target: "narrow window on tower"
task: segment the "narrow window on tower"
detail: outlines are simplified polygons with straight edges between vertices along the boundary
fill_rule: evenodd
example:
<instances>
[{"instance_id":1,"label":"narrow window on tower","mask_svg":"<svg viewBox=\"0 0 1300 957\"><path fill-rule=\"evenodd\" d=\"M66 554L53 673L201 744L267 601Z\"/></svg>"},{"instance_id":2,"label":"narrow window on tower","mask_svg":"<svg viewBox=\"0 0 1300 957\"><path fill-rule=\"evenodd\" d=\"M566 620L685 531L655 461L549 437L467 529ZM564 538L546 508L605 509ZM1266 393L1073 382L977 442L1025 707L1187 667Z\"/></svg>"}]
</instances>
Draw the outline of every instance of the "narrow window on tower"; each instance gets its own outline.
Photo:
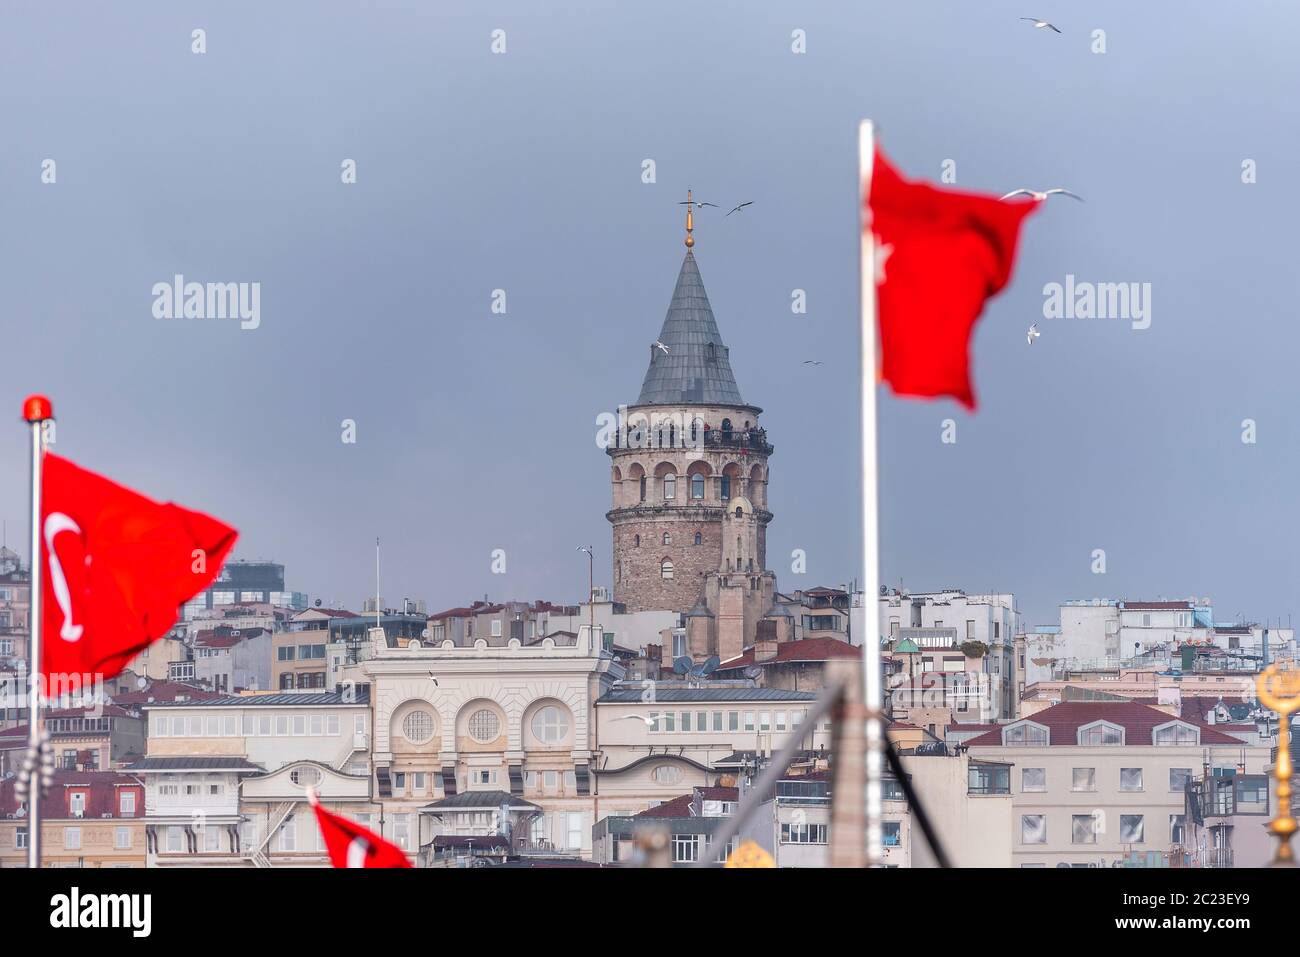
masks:
<instances>
[{"instance_id":1,"label":"narrow window on tower","mask_svg":"<svg viewBox=\"0 0 1300 957\"><path fill-rule=\"evenodd\" d=\"M675 499L675 485L676 483L675 474L669 473L663 478L663 488L664 498L666 501Z\"/></svg>"},{"instance_id":2,"label":"narrow window on tower","mask_svg":"<svg viewBox=\"0 0 1300 957\"><path fill-rule=\"evenodd\" d=\"M639 493L640 501L644 502L646 497L646 476L641 476L639 484Z\"/></svg>"},{"instance_id":3,"label":"narrow window on tower","mask_svg":"<svg viewBox=\"0 0 1300 957\"><path fill-rule=\"evenodd\" d=\"M639 534L634 536L634 547L639 547L640 543L640 538Z\"/></svg>"},{"instance_id":4,"label":"narrow window on tower","mask_svg":"<svg viewBox=\"0 0 1300 957\"><path fill-rule=\"evenodd\" d=\"M702 534L697 531L694 536L694 544L698 546L702 544Z\"/></svg>"},{"instance_id":5,"label":"narrow window on tower","mask_svg":"<svg viewBox=\"0 0 1300 957\"><path fill-rule=\"evenodd\" d=\"M672 544L671 536L670 533L665 532L662 536L662 545L668 546Z\"/></svg>"},{"instance_id":6,"label":"narrow window on tower","mask_svg":"<svg viewBox=\"0 0 1300 957\"><path fill-rule=\"evenodd\" d=\"M674 567L672 562L668 560L664 560L661 565L661 578L664 580L672 580L674 576Z\"/></svg>"},{"instance_id":7,"label":"narrow window on tower","mask_svg":"<svg viewBox=\"0 0 1300 957\"><path fill-rule=\"evenodd\" d=\"M704 476L698 473L691 477L691 498L697 500L703 500L705 483Z\"/></svg>"},{"instance_id":8,"label":"narrow window on tower","mask_svg":"<svg viewBox=\"0 0 1300 957\"><path fill-rule=\"evenodd\" d=\"M723 475L721 481L721 496L723 501L729 501L731 497L731 477L728 475Z\"/></svg>"}]
</instances>

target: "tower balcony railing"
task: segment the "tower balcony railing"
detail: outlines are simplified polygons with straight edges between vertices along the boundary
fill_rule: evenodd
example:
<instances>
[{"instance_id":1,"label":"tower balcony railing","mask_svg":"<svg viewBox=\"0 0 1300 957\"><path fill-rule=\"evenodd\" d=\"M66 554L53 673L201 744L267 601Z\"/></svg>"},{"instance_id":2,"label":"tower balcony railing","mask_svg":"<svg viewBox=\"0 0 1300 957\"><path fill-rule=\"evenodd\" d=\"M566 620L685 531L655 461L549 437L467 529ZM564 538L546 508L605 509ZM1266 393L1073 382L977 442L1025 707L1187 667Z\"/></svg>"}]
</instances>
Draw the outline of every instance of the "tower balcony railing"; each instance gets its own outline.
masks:
<instances>
[{"instance_id":1,"label":"tower balcony railing","mask_svg":"<svg viewBox=\"0 0 1300 957\"><path fill-rule=\"evenodd\" d=\"M672 428L637 428L633 427L615 432L613 443L606 449L657 450L687 449L710 450L734 449L746 453L771 455L775 448L766 440L766 430L759 428L733 430L711 429L697 430L693 429L679 430Z\"/></svg>"}]
</instances>

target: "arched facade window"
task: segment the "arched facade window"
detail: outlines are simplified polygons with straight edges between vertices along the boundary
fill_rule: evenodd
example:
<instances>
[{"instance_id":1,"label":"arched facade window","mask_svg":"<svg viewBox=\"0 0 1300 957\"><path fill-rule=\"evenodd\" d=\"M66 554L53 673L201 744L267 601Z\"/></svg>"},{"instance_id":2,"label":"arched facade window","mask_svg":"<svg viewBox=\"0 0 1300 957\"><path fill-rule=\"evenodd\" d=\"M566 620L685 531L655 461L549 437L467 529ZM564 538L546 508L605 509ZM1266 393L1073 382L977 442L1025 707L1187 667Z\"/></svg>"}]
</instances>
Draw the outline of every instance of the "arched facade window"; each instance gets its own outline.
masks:
<instances>
[{"instance_id":1,"label":"arched facade window","mask_svg":"<svg viewBox=\"0 0 1300 957\"><path fill-rule=\"evenodd\" d=\"M662 544L667 546L672 544L671 534L665 531L662 536Z\"/></svg>"},{"instance_id":2,"label":"arched facade window","mask_svg":"<svg viewBox=\"0 0 1300 957\"><path fill-rule=\"evenodd\" d=\"M676 476L672 473L667 473L663 479L663 496L665 501L672 501L675 497Z\"/></svg>"},{"instance_id":3,"label":"arched facade window","mask_svg":"<svg viewBox=\"0 0 1300 957\"><path fill-rule=\"evenodd\" d=\"M647 483L646 477L642 475L639 481L639 501L644 502L646 497Z\"/></svg>"},{"instance_id":4,"label":"arched facade window","mask_svg":"<svg viewBox=\"0 0 1300 957\"><path fill-rule=\"evenodd\" d=\"M661 578L664 580L672 580L674 577L674 564L669 560L664 560L661 564Z\"/></svg>"},{"instance_id":5,"label":"arched facade window","mask_svg":"<svg viewBox=\"0 0 1300 957\"><path fill-rule=\"evenodd\" d=\"M701 473L697 473L691 476L691 498L694 500L703 500L705 496L705 478Z\"/></svg>"},{"instance_id":6,"label":"arched facade window","mask_svg":"<svg viewBox=\"0 0 1300 957\"><path fill-rule=\"evenodd\" d=\"M724 474L721 478L721 497L724 502L729 501L732 496L732 484L730 475Z\"/></svg>"},{"instance_id":7,"label":"arched facade window","mask_svg":"<svg viewBox=\"0 0 1300 957\"><path fill-rule=\"evenodd\" d=\"M702 544L702 534L697 531L694 536L694 544L698 546Z\"/></svg>"}]
</instances>

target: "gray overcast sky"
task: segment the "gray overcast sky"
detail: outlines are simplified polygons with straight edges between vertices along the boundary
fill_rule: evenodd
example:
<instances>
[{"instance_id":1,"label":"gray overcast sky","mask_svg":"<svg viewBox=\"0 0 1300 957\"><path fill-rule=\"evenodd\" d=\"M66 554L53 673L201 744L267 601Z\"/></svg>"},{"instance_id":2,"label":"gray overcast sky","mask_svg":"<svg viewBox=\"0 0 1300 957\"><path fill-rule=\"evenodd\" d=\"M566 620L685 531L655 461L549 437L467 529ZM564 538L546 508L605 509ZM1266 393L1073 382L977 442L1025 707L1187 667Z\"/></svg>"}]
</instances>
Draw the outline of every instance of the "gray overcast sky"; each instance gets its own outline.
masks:
<instances>
[{"instance_id":1,"label":"gray overcast sky","mask_svg":"<svg viewBox=\"0 0 1300 957\"><path fill-rule=\"evenodd\" d=\"M25 541L27 480L19 400L38 389L56 401L59 452L150 494L208 510L242 530L241 556L283 561L291 588L356 607L371 589L374 536L384 538L384 597L422 597L441 608L482 596L578 601L587 584L579 543L596 542L598 579L609 582L608 464L594 443L596 414L635 399L682 255L680 199L689 183L703 199L754 205L737 216L699 215L697 256L743 396L761 407L773 444L769 562L784 589L857 577L856 121L874 117L893 160L908 174L937 180L944 159L956 160L958 187L990 191L1065 185L1088 200L1057 199L1028 221L1014 284L987 311L974 342L980 411L972 418L951 402L881 402L883 577L892 584L1015 591L1031 624L1054 624L1061 599L1211 595L1218 618L1287 616L1296 573L1297 343L1293 287L1297 241L1296 8L1282 3L665 3L256 3L8 5L0 23L0 263L4 307L0 506L11 546ZM261 327L151 318L151 286L178 273L192 280L261 282ZM1151 282L1152 326L1141 332L1115 320L1043 320L1042 287L1069 274L1095 282ZM507 290L508 316L489 314L492 289ZM791 549L808 551L807 575L790 574ZM808 290L808 315L791 315L793 288ZM491 549L506 549L508 574L490 574ZM344 158L358 161L358 184L339 183ZM1092 549L1106 549L1108 574L1090 574ZM1023 15L1048 17L1064 34L1032 29ZM342 419L357 420L358 444L340 443ZM57 160L57 185L39 183L43 159ZM1258 421L1258 444L1240 442L1242 419ZM193 28L207 29L207 54L190 53ZM1258 161L1258 184L1240 183L1244 158ZM939 442L945 417L958 421L958 443ZM640 182L642 159L657 161L658 184ZM1092 29L1105 28L1108 53L1090 53ZM806 30L808 53L791 54L791 30ZM507 54L489 52L494 28L506 30ZM1028 348L1024 330L1036 320L1043 335Z\"/></svg>"}]
</instances>

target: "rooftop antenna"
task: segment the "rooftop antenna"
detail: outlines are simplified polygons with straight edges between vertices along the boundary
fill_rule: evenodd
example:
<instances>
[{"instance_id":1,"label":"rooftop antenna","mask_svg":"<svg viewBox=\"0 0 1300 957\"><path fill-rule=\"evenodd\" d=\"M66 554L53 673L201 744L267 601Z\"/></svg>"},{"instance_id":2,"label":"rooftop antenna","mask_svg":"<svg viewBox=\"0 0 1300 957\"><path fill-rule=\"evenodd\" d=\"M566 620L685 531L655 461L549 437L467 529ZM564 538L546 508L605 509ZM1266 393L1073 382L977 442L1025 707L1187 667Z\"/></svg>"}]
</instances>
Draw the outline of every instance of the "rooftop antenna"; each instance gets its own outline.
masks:
<instances>
[{"instance_id":1,"label":"rooftop antenna","mask_svg":"<svg viewBox=\"0 0 1300 957\"><path fill-rule=\"evenodd\" d=\"M382 628L380 606L381 602L380 595L380 540L377 535L375 550L376 578L375 612L376 620L376 628Z\"/></svg>"}]
</instances>

